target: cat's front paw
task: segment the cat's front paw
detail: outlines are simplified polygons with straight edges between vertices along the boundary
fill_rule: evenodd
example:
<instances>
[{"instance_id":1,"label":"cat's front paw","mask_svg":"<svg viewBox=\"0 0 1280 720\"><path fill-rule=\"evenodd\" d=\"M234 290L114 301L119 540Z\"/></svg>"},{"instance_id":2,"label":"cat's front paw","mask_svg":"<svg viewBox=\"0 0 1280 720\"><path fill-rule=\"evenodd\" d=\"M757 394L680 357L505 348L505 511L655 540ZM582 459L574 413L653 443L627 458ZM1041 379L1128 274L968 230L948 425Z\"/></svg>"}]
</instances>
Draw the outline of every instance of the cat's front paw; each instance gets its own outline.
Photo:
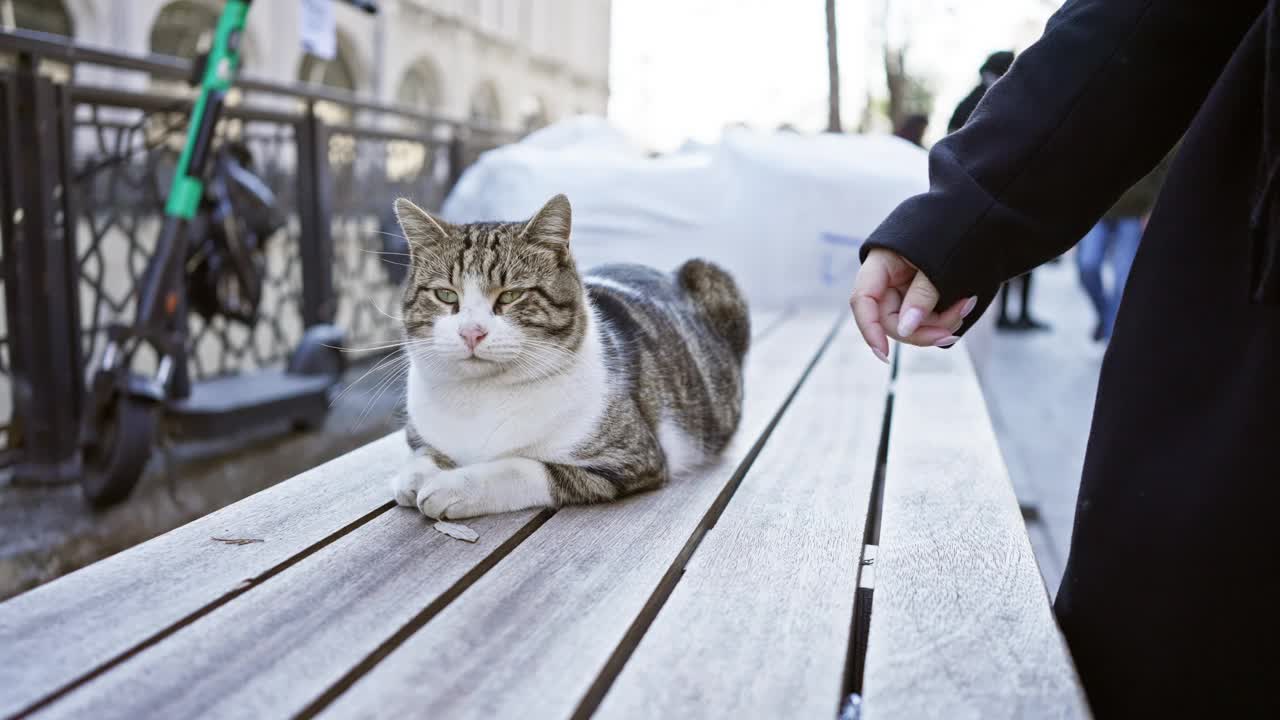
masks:
<instances>
[{"instance_id":1,"label":"cat's front paw","mask_svg":"<svg viewBox=\"0 0 1280 720\"><path fill-rule=\"evenodd\" d=\"M494 503L485 494L481 486L468 480L461 468L442 472L430 478L419 487L416 498L416 505L425 516L438 520L447 519L463 519L492 513L496 511Z\"/></svg>"},{"instance_id":2,"label":"cat's front paw","mask_svg":"<svg viewBox=\"0 0 1280 720\"><path fill-rule=\"evenodd\" d=\"M391 478L391 488L393 496L397 504L407 507L416 507L419 490L427 480L441 473L441 469L429 457L420 456L414 458L398 473Z\"/></svg>"}]
</instances>

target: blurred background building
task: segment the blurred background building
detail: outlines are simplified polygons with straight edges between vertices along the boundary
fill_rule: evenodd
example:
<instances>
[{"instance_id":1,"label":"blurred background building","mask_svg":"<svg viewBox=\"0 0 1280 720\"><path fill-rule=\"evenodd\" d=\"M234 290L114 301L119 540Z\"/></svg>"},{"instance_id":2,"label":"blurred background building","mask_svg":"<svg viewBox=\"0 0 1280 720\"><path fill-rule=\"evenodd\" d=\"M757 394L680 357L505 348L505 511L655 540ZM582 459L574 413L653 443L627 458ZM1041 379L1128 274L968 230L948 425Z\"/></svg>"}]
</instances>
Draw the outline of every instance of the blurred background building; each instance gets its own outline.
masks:
<instances>
[{"instance_id":1,"label":"blurred background building","mask_svg":"<svg viewBox=\"0 0 1280 720\"><path fill-rule=\"evenodd\" d=\"M609 96L611 0L380 0L380 14L371 17L341 2L336 8L337 53L330 61L305 53L299 34L300 2L265 0L255 3L247 32L245 75L285 83L297 81L325 85L442 116L483 121L506 128L529 129L578 113L604 114ZM0 26L45 31L70 37L78 42L136 54L155 53L188 57L194 56L204 33L215 24L221 3L217 0L0 0ZM95 68L94 83L126 86L146 80L122 73L118 78L106 77L113 71Z\"/></svg>"}]
</instances>

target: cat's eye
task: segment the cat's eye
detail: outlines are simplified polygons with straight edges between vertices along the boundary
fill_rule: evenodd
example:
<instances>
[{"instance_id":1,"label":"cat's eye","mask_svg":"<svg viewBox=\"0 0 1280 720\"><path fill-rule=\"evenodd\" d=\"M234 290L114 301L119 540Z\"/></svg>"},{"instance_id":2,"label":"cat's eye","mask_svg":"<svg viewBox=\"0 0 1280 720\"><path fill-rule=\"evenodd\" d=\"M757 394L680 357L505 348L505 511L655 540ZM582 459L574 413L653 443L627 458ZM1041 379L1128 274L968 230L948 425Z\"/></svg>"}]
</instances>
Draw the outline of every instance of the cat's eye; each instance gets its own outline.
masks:
<instances>
[{"instance_id":1,"label":"cat's eye","mask_svg":"<svg viewBox=\"0 0 1280 720\"><path fill-rule=\"evenodd\" d=\"M498 302L501 304L509 304L514 302L521 298L524 294L524 291L518 290L508 290L501 293L498 297Z\"/></svg>"},{"instance_id":2,"label":"cat's eye","mask_svg":"<svg viewBox=\"0 0 1280 720\"><path fill-rule=\"evenodd\" d=\"M458 301L458 295L455 291L441 288L442 289L435 289L434 293L437 299L444 303L453 304Z\"/></svg>"}]
</instances>

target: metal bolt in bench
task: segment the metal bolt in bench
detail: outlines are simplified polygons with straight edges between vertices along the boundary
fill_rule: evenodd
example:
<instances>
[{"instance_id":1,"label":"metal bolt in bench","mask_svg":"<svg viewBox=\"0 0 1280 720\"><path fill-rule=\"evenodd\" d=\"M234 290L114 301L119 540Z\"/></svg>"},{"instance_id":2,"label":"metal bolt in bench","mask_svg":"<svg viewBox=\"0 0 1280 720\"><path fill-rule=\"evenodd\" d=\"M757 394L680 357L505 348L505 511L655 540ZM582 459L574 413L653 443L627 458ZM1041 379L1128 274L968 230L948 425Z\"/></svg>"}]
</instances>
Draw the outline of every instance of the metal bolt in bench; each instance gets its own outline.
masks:
<instances>
[{"instance_id":1,"label":"metal bolt in bench","mask_svg":"<svg viewBox=\"0 0 1280 720\"><path fill-rule=\"evenodd\" d=\"M1050 608L971 366L964 351L903 351L894 377L864 349L844 316L834 330L830 313L755 317L757 332L747 369L746 411L737 437L720 462L695 476L615 504L517 513L469 521L481 538L471 545L436 533L419 513L390 504L386 480L408 456L403 437L392 435L128 551L0 604L0 717L310 717L387 716L567 718L834 717L849 693L859 692L865 718L1087 717L1088 712Z\"/></svg>"}]
</instances>

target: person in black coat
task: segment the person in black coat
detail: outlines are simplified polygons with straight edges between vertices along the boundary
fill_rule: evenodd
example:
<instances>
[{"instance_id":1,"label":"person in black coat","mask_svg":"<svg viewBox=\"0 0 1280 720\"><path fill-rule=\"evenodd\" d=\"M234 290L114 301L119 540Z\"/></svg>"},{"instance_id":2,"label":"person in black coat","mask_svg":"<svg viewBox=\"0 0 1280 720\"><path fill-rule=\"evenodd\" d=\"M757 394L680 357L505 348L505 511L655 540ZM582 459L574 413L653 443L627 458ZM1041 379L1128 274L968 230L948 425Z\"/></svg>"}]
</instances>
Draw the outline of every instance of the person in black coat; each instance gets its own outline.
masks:
<instances>
[{"instance_id":1,"label":"person in black coat","mask_svg":"<svg viewBox=\"0 0 1280 720\"><path fill-rule=\"evenodd\" d=\"M979 69L980 82L956 107L948 124L948 132L954 132L962 127L971 115L986 92L993 84L1009 70L1015 58L1014 53L1009 51L998 51L990 55Z\"/></svg>"},{"instance_id":2,"label":"person in black coat","mask_svg":"<svg viewBox=\"0 0 1280 720\"><path fill-rule=\"evenodd\" d=\"M1102 368L1067 567L1054 609L1097 717L1280 717L1280 540L1275 529L1280 496L1280 221L1280 0L1202 3L1149 0L1069 0L1050 20L1044 34L986 94L965 126L931 148L929 192L907 200L868 238L851 303L860 329L877 356L886 357L890 337L917 345L951 346L970 327L1003 282L1068 249L1183 136L1138 252Z\"/></svg>"},{"instance_id":3,"label":"person in black coat","mask_svg":"<svg viewBox=\"0 0 1280 720\"><path fill-rule=\"evenodd\" d=\"M999 292L999 314L996 327L1005 330L1040 330L1047 329L1047 325L1034 319L1030 313L1030 304L1033 275L1030 269L1025 273L1001 285ZM963 126L989 88L1009 70L1015 58L1014 52L1000 51L990 55L979 69L980 82L957 106L948 124L948 132L954 132ZM1009 284L1020 283L1021 317L1015 321L1010 315L1008 309Z\"/></svg>"}]
</instances>

